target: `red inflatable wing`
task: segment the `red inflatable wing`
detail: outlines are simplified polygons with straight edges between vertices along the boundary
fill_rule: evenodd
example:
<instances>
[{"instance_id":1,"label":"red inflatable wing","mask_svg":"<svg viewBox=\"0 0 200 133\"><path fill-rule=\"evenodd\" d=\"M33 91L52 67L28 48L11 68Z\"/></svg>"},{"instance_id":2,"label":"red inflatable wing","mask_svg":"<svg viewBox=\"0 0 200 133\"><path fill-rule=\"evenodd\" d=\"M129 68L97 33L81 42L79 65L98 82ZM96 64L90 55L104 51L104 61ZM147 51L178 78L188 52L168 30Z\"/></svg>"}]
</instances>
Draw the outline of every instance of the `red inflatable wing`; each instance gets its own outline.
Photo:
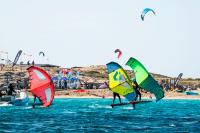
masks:
<instances>
[{"instance_id":1,"label":"red inflatable wing","mask_svg":"<svg viewBox=\"0 0 200 133\"><path fill-rule=\"evenodd\" d=\"M27 69L29 74L30 84L30 90L33 95L40 99L40 100L44 107L46 107L50 106L53 101L55 93L54 85L52 81L50 76L42 69L34 66L32 66Z\"/></svg>"}]
</instances>

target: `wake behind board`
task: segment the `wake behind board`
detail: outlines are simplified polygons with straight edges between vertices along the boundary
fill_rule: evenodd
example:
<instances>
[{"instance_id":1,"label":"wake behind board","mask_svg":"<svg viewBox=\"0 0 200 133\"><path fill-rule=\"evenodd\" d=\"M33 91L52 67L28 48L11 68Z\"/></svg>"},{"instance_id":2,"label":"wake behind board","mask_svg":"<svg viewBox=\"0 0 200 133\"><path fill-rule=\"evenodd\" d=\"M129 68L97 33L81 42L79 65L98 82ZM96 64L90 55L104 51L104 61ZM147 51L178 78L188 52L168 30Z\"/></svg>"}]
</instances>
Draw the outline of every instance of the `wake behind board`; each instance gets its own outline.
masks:
<instances>
[{"instance_id":1,"label":"wake behind board","mask_svg":"<svg viewBox=\"0 0 200 133\"><path fill-rule=\"evenodd\" d=\"M121 106L131 104L142 104L151 102L153 101L147 100L142 100L138 101L134 101L123 103L115 104L111 104L112 109L114 106Z\"/></svg>"}]
</instances>

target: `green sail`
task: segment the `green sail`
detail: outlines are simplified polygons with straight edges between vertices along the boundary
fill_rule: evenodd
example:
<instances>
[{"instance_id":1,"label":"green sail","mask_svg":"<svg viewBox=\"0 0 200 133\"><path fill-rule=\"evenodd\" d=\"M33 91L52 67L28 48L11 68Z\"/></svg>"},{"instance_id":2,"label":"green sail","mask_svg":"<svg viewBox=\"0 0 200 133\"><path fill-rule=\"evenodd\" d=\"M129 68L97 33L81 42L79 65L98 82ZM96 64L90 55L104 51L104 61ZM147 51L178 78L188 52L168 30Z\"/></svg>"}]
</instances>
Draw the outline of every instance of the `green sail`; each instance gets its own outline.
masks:
<instances>
[{"instance_id":1,"label":"green sail","mask_svg":"<svg viewBox=\"0 0 200 133\"><path fill-rule=\"evenodd\" d=\"M160 85L157 82L148 72L144 66L137 60L136 59L131 57L126 64L126 65L131 67L134 72L136 80L137 84L138 82L139 87L154 94L156 98L156 102L157 101L161 99L164 97L164 92Z\"/></svg>"}]
</instances>

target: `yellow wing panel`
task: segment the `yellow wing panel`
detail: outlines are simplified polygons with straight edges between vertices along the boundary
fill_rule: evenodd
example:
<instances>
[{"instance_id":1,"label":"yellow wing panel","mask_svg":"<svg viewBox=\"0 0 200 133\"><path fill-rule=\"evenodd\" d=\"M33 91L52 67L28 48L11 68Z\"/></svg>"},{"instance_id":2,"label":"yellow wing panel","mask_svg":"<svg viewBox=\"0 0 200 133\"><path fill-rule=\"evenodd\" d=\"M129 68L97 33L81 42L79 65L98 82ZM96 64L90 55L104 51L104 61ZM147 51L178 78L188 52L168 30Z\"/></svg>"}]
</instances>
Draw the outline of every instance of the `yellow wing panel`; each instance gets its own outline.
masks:
<instances>
[{"instance_id":1,"label":"yellow wing panel","mask_svg":"<svg viewBox=\"0 0 200 133\"><path fill-rule=\"evenodd\" d=\"M131 87L133 86L131 86L126 82L121 85L119 85L113 88L111 88L111 91L115 92L123 96L127 95L127 94L135 92L133 91L135 90Z\"/></svg>"},{"instance_id":2,"label":"yellow wing panel","mask_svg":"<svg viewBox=\"0 0 200 133\"><path fill-rule=\"evenodd\" d=\"M113 72L109 74L109 87L112 91L124 96L130 93L133 93L134 91L133 86L132 88L131 82L127 76L127 75L124 71L124 70L120 68L118 69Z\"/></svg>"}]
</instances>

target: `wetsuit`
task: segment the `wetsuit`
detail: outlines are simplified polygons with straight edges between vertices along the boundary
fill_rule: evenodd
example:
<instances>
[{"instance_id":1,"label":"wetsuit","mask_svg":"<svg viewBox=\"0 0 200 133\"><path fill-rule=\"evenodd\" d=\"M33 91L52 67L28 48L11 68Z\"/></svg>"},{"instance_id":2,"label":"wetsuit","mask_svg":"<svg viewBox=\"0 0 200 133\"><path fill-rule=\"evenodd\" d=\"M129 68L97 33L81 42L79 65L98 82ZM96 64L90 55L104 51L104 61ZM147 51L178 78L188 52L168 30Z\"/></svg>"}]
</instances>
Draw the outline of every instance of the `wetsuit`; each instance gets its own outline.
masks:
<instances>
[{"instance_id":1,"label":"wetsuit","mask_svg":"<svg viewBox=\"0 0 200 133\"><path fill-rule=\"evenodd\" d=\"M32 108L35 108L36 98L36 96L34 96L34 102L32 106Z\"/></svg>"},{"instance_id":2,"label":"wetsuit","mask_svg":"<svg viewBox=\"0 0 200 133\"><path fill-rule=\"evenodd\" d=\"M116 97L116 95L119 99L120 104L121 103L121 99L119 94L114 92L113 93L113 105Z\"/></svg>"},{"instance_id":3,"label":"wetsuit","mask_svg":"<svg viewBox=\"0 0 200 133\"><path fill-rule=\"evenodd\" d=\"M0 90L0 99L3 95L1 91Z\"/></svg>"},{"instance_id":4,"label":"wetsuit","mask_svg":"<svg viewBox=\"0 0 200 133\"><path fill-rule=\"evenodd\" d=\"M11 83L8 88L9 88L8 93L8 95L13 95L13 91L15 94L16 92L14 89L13 85Z\"/></svg>"},{"instance_id":5,"label":"wetsuit","mask_svg":"<svg viewBox=\"0 0 200 133\"><path fill-rule=\"evenodd\" d=\"M32 108L35 108L35 105L42 105L42 101L38 98L40 102L41 103L36 103L36 98L37 98L34 94L34 102L32 106Z\"/></svg>"},{"instance_id":6,"label":"wetsuit","mask_svg":"<svg viewBox=\"0 0 200 133\"><path fill-rule=\"evenodd\" d=\"M141 100L141 94L139 90L139 86L138 86L137 82L134 82L135 86L136 96L136 101L138 97L139 94L139 100Z\"/></svg>"}]
</instances>

